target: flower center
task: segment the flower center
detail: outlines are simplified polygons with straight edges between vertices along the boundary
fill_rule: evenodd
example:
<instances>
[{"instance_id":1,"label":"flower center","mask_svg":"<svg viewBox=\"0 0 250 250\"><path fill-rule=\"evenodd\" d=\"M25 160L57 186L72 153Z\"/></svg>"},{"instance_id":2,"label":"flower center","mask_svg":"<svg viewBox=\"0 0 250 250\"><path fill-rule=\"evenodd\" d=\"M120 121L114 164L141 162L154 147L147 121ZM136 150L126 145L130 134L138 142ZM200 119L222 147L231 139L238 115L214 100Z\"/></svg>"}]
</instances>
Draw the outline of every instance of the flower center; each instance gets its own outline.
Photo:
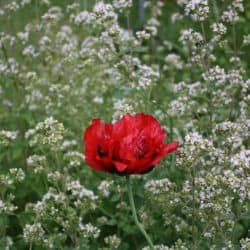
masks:
<instances>
[{"instance_id":1,"label":"flower center","mask_svg":"<svg viewBox=\"0 0 250 250\"><path fill-rule=\"evenodd\" d=\"M102 146L98 146L97 148L97 152L100 158L101 158L105 157L109 154L100 147Z\"/></svg>"}]
</instances>

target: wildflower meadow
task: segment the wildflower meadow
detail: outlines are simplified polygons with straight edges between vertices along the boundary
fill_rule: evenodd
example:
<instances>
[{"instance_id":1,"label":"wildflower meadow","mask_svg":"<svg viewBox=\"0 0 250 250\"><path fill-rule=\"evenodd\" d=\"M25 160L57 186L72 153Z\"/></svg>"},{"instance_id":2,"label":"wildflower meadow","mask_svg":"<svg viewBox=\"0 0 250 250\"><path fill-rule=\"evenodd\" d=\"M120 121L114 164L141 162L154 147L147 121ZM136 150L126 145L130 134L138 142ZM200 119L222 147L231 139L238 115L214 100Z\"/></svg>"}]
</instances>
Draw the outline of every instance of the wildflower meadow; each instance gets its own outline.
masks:
<instances>
[{"instance_id":1,"label":"wildflower meadow","mask_svg":"<svg viewBox=\"0 0 250 250\"><path fill-rule=\"evenodd\" d=\"M250 116L250 0L4 0L0 0L0 250L153 250L250 250L250 151L249 146Z\"/></svg>"}]
</instances>

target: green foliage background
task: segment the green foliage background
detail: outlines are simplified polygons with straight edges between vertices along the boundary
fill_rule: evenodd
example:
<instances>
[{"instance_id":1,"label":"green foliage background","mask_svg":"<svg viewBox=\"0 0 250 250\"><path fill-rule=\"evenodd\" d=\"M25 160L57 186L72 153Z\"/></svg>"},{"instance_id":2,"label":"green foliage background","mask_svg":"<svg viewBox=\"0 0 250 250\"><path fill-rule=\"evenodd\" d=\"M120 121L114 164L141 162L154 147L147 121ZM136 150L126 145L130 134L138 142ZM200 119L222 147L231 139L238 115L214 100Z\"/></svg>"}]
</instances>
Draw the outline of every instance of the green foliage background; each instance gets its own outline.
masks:
<instances>
[{"instance_id":1,"label":"green foliage background","mask_svg":"<svg viewBox=\"0 0 250 250\"><path fill-rule=\"evenodd\" d=\"M18 131L18 136L16 140L0 148L0 176L8 176L10 168L21 168L25 174L25 181L8 184L0 181L1 200L7 201L10 194L16 195L12 203L18 207L13 213L0 214L0 249L5 249L7 237L11 237L14 242L10 249L49 249L39 242L27 243L22 237L25 224L31 224L37 219L37 215L29 209L31 204L41 200L51 186L58 192L64 192L67 197L67 205L59 208L62 219L69 220L70 226L66 229L51 218L44 218L43 224L49 240L55 239L54 249L113 249L103 241L106 236L115 234L122 240L118 249L140 249L145 246L145 242L132 219L123 177L96 172L87 167L82 159L79 166L70 167L65 156L66 152L62 150L55 153L48 145L30 146L25 134L30 128L34 128L38 122L44 121L49 115L45 108L48 99L38 101L38 108L31 110L25 97L29 91L27 87L38 87L54 106L50 115L65 126L64 139L78 141L73 151L83 153L82 137L83 132L93 118L98 117L108 122L112 120L114 110L112 100L126 98L134 108L134 112L144 112L154 114L157 109L167 113L170 102L178 97L171 89L174 83L189 79L193 82L200 80L204 69L194 64L190 70L169 69L161 72L158 82L149 89L134 89L129 84L129 75L125 71L121 81L115 85L111 75L99 74L119 61L128 52L117 49L117 55L109 62L102 63L95 59L91 64L83 67L85 58L66 58L57 51L49 51L50 61L46 62L43 56L29 58L22 56L23 44L17 41L13 46L6 45L0 49L1 62L7 62L9 58L14 58L20 63L20 72L36 71L37 76L29 81L17 74L0 74L0 84L4 94L0 95L0 129ZM155 243L171 246L180 238L189 250L194 248L191 229L193 221L187 216L194 202L190 200L171 208L168 207L171 199L181 196L181 187L190 176L189 170L176 166L174 153L162 161L156 169L147 175L134 178L134 193L139 214L146 210L149 216L145 227ZM185 63L190 56L190 51L182 47L179 41L180 30L191 28L201 33L201 24L186 17L180 22L171 22L171 15L181 9L174 1L165 0L157 36L143 43L139 50L131 51L147 65L159 64L162 69L165 56L170 53L177 53ZM209 122L209 113L200 115L194 109L188 111L183 117L166 115L161 120L162 125L166 127L169 135L167 141L182 140L188 131L184 124L196 119L195 129L208 138L212 134ZM15 36L19 31L23 31L28 23L41 23L41 15L47 11L48 7L33 0L28 6L10 14L0 15L0 31ZM110 197L98 199L96 209L85 208L79 211L75 209L70 192L67 190L66 181L67 177L78 180L88 189L101 196L98 186L102 180L114 181ZM231 238L235 249L240 249L239 242L242 238L249 237L250 218L249 210L242 213L236 195L233 201L233 210L240 215L235 221L234 230L231 235L217 231L217 242L212 242L220 250L224 246L223 237ZM151 13L146 9L144 21L139 19L139 1L134 1L129 16L129 24L125 13L119 14L119 24L126 29L130 29L134 34L143 28ZM156 201L151 194L145 192L144 185L149 180L167 178L174 184L174 189L168 194L160 196ZM236 43L238 49L242 43L243 36L250 33L250 1L244 1L245 10L236 26ZM217 63L230 70L229 59L234 54L231 28L229 24L226 38L229 42L227 47L215 48ZM80 216L86 224L90 222L101 230L100 235L97 239L83 237L74 227ZM34 173L27 165L27 158L33 154L46 155L46 167L43 173ZM198 216L194 219L197 249L210 249L211 242L203 238L199 233L205 229ZM98 36L101 30L72 25L73 35L77 35L80 49L80 42L88 36ZM250 49L247 45L236 52L241 59L241 66L245 69L244 78L249 78ZM172 213L186 221L187 227L177 233L172 217L169 226L163 223ZM216 117L214 124L227 120L229 106L223 105L213 111ZM234 112L229 120L236 123L239 116L241 96L237 90L234 95ZM53 40L53 29L56 34L62 25L70 25L67 13L49 32ZM44 31L33 30L28 44L38 44ZM51 6L60 6L66 14L66 6L78 1L70 1L51 0ZM60 171L63 177L57 183L48 181L47 173ZM207 39L213 35L209 27L216 20L212 13L205 25ZM196 97L197 107L207 104L207 95ZM81 7L91 10L95 1L79 1ZM89 82L84 93L80 96L82 82L88 78ZM57 96L48 90L51 83L59 88ZM97 104L92 101L96 95L103 96L103 104ZM165 40L171 41L171 50L161 49ZM60 72L54 73L53 68L58 62L62 63ZM224 9L230 1L218 2L219 9ZM12 1L0 1L0 9ZM108 219L102 224L99 219L105 215ZM70 83L70 89L62 90L63 86ZM41 84L38 79L44 79L48 81ZM5 105L7 99L13 104ZM244 146L248 146L249 141L244 141ZM122 202L122 208L116 208ZM213 212L207 216L214 217ZM56 106L60 100L62 105ZM197 173L201 167L197 165Z\"/></svg>"}]
</instances>

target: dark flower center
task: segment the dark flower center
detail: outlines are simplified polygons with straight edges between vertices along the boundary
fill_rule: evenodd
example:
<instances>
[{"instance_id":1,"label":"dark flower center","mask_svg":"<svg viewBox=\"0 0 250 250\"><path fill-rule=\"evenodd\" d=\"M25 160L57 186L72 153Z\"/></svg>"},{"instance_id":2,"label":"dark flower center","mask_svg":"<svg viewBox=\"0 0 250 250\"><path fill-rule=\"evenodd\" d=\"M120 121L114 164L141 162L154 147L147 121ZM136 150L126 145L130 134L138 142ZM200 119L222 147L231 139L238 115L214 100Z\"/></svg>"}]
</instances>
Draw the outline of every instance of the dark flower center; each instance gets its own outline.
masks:
<instances>
[{"instance_id":1,"label":"dark flower center","mask_svg":"<svg viewBox=\"0 0 250 250\"><path fill-rule=\"evenodd\" d=\"M106 157L108 154L107 152L103 150L99 145L97 148L97 152L100 158Z\"/></svg>"}]
</instances>

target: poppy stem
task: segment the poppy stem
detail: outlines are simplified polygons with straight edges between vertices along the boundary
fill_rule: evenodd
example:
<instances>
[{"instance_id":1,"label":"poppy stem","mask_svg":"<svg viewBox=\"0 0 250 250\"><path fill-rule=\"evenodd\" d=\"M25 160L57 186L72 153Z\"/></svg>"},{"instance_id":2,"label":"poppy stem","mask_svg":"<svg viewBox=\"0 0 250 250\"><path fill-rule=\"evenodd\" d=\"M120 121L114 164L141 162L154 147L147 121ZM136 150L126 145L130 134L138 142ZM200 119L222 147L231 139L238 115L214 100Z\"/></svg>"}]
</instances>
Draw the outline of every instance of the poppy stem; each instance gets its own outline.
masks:
<instances>
[{"instance_id":1,"label":"poppy stem","mask_svg":"<svg viewBox=\"0 0 250 250\"><path fill-rule=\"evenodd\" d=\"M132 212L134 220L136 225L144 236L149 245L152 250L153 248L153 244L149 236L146 232L143 226L139 221L137 215L135 205L133 196L132 187L130 176L131 175L127 175L126 178L127 187L129 199Z\"/></svg>"}]
</instances>

